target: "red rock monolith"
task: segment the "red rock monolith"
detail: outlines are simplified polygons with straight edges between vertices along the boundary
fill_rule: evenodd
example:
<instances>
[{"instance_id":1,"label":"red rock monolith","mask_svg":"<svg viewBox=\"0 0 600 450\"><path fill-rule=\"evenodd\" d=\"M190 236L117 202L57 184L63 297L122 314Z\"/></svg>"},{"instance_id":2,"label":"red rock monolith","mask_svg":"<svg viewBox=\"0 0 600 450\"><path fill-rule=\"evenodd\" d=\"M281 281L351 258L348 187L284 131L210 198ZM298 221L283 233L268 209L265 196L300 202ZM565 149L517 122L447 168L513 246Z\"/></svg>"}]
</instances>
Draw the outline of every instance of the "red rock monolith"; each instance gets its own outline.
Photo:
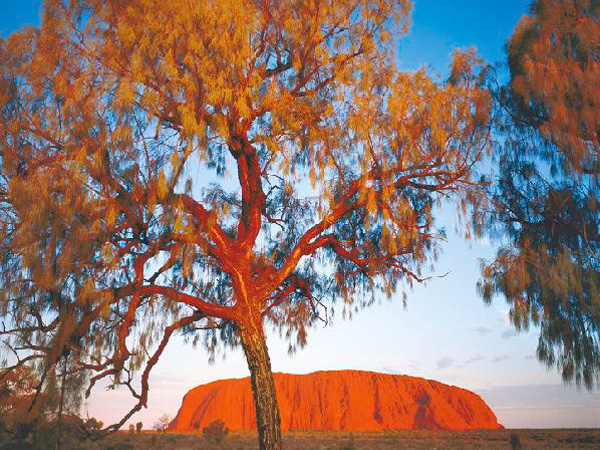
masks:
<instances>
[{"instance_id":1,"label":"red rock monolith","mask_svg":"<svg viewBox=\"0 0 600 450\"><path fill-rule=\"evenodd\" d=\"M402 375L395 375L352 370L338 371L324 371L303 375L274 373L275 382L281 415L282 430L318 430L371 431L405 429L455 430L486 429L497 429L502 428L493 412L481 397L468 390L431 380ZM214 420L222 419L229 429L235 431L256 429L254 404L249 378L216 381L196 387L185 395L180 409L169 430L187 431L201 429Z\"/></svg>"}]
</instances>

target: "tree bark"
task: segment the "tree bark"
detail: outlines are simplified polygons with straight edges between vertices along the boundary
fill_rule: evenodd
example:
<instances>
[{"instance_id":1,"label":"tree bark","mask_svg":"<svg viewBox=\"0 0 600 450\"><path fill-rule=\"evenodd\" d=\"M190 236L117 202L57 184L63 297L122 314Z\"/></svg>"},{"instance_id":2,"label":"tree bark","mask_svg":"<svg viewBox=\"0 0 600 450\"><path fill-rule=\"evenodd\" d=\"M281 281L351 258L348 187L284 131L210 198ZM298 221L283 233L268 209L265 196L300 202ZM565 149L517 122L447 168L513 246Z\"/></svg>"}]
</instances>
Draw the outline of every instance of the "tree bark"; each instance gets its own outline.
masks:
<instances>
[{"instance_id":1,"label":"tree bark","mask_svg":"<svg viewBox=\"0 0 600 450\"><path fill-rule=\"evenodd\" d=\"M261 318L259 318L252 323L248 323L240 326L240 337L251 375L251 384L255 403L257 427L259 436L260 450L281 450L280 414L277 400L273 375Z\"/></svg>"}]
</instances>

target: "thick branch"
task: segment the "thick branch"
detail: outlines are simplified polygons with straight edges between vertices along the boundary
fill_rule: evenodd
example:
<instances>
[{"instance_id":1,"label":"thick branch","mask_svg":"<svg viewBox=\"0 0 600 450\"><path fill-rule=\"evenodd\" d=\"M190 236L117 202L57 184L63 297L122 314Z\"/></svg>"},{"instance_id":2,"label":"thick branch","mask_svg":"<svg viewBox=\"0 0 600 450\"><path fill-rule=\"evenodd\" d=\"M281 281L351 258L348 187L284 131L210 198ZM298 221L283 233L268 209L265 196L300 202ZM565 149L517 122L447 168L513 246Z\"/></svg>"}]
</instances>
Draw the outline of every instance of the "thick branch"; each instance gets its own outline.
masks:
<instances>
[{"instance_id":1,"label":"thick branch","mask_svg":"<svg viewBox=\"0 0 600 450\"><path fill-rule=\"evenodd\" d=\"M239 252L243 254L248 254L251 250L260 231L262 216L266 200L262 187L262 171L260 165L258 154L251 144L244 139L238 138L230 148L232 155L236 158L238 169L238 176L242 193L242 210L240 220L238 226L238 234L236 242L236 246Z\"/></svg>"},{"instance_id":2,"label":"thick branch","mask_svg":"<svg viewBox=\"0 0 600 450\"><path fill-rule=\"evenodd\" d=\"M143 295L148 295L157 294L165 296L174 301L180 302L200 310L206 316L212 316L227 319L233 319L233 308L208 302L197 297L177 290L177 289L168 286L152 285L147 285L136 288L135 289L136 294Z\"/></svg>"}]
</instances>

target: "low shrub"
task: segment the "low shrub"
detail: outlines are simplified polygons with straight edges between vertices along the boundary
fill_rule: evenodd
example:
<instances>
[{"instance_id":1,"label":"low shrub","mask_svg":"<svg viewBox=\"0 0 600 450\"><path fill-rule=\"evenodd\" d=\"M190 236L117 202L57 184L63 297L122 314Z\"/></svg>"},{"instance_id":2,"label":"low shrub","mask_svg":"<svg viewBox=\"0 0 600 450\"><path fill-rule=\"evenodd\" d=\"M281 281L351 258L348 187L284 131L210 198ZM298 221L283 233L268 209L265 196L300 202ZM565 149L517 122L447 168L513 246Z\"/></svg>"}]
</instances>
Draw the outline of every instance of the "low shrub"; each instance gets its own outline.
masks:
<instances>
[{"instance_id":1,"label":"low shrub","mask_svg":"<svg viewBox=\"0 0 600 450\"><path fill-rule=\"evenodd\" d=\"M209 442L214 443L219 443L226 437L230 430L225 426L224 420L215 420L203 428L203 435L205 439Z\"/></svg>"},{"instance_id":2,"label":"low shrub","mask_svg":"<svg viewBox=\"0 0 600 450\"><path fill-rule=\"evenodd\" d=\"M523 448L519 435L515 433L511 433L509 438L509 442L512 450L518 450Z\"/></svg>"}]
</instances>

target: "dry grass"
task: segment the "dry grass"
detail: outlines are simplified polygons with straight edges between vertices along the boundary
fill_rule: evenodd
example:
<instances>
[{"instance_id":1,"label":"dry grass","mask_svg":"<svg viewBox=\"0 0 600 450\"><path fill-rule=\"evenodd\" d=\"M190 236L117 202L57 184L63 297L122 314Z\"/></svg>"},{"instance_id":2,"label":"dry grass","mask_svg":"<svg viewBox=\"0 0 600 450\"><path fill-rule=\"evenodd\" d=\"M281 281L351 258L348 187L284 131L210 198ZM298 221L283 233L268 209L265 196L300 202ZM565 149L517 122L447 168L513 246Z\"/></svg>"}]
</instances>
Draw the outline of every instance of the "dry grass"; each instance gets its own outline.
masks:
<instances>
[{"instance_id":1,"label":"dry grass","mask_svg":"<svg viewBox=\"0 0 600 450\"><path fill-rule=\"evenodd\" d=\"M600 430L557 430L514 430L455 432L413 431L368 432L349 433L345 432L316 432L300 431L285 433L284 438L284 449L297 450L304 449L343 450L423 449L512 449L511 442L520 442L522 449L600 448ZM145 432L141 434L131 435L127 433L120 433L93 444L85 443L73 449L108 450L222 450L258 449L256 433L231 432L221 445L208 443L201 434L189 433L170 433L164 434Z\"/></svg>"}]
</instances>

